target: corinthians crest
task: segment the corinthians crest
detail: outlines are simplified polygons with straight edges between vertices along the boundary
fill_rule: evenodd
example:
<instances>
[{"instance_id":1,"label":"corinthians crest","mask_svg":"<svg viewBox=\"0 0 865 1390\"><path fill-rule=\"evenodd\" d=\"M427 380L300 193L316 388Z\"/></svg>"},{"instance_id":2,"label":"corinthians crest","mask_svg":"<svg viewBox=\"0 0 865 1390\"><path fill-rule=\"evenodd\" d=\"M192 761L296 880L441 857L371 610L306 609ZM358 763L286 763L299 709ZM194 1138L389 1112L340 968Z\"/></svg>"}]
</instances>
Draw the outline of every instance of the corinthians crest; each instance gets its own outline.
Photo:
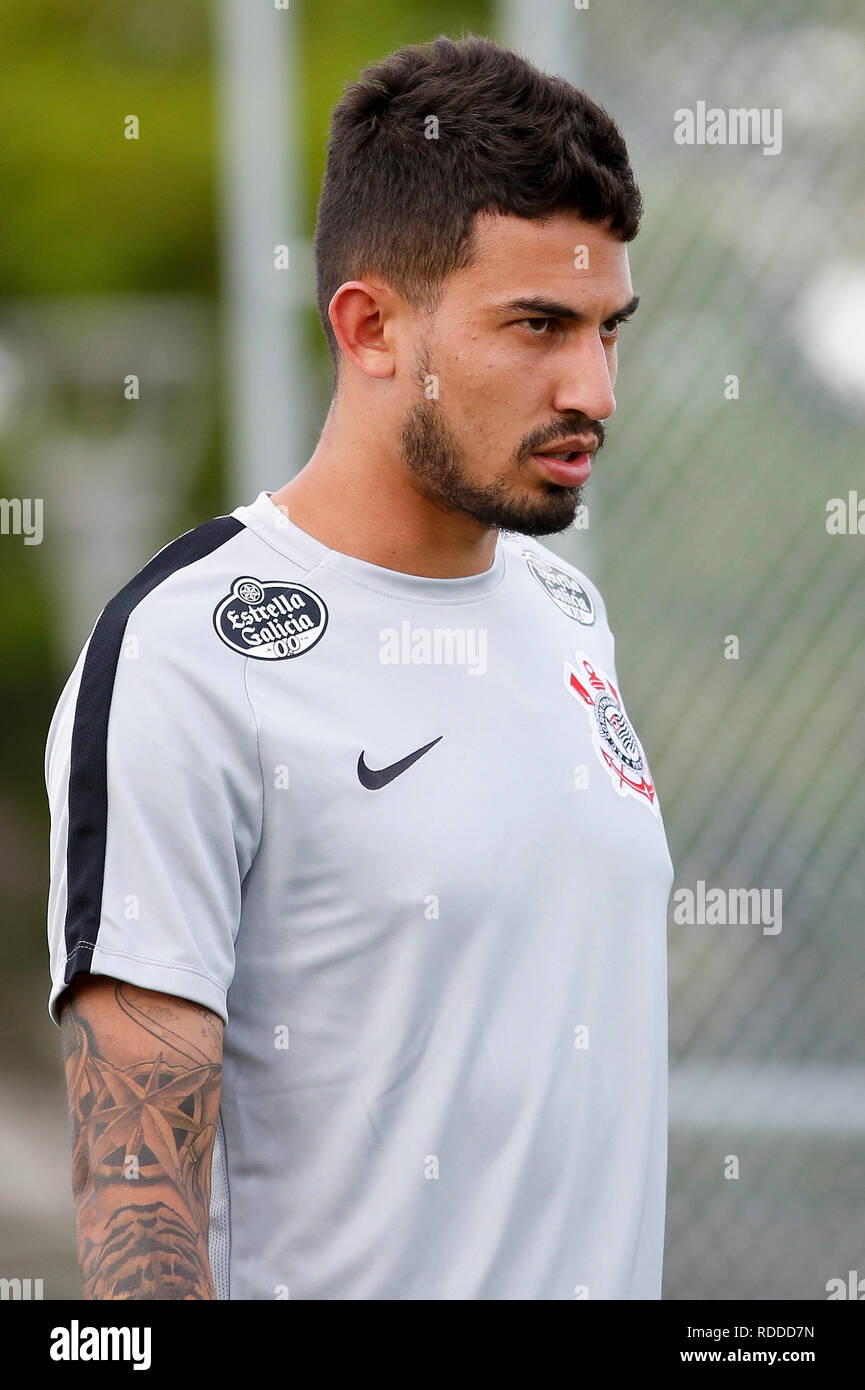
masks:
<instances>
[{"instance_id":1,"label":"corinthians crest","mask_svg":"<svg viewBox=\"0 0 865 1390\"><path fill-rule=\"evenodd\" d=\"M625 712L618 692L600 667L592 663L581 650L575 653L575 664L566 662L564 668L565 685L574 697L580 701L590 720L592 739L596 752L610 774L614 786L621 796L632 795L646 802L655 815L659 814L656 793L643 749Z\"/></svg>"}]
</instances>

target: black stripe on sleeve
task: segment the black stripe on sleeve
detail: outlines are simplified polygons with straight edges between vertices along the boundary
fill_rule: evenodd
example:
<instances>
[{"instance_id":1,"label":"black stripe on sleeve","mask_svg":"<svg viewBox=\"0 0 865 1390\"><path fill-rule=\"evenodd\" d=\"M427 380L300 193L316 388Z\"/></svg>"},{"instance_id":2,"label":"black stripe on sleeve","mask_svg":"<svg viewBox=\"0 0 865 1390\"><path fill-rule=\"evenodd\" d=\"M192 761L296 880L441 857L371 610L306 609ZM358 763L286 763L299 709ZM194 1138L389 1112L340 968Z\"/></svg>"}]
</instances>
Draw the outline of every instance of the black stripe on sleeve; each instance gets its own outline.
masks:
<instances>
[{"instance_id":1,"label":"black stripe on sleeve","mask_svg":"<svg viewBox=\"0 0 865 1390\"><path fill-rule=\"evenodd\" d=\"M107 833L107 733L114 684L126 626L133 610L151 592L175 572L212 553L244 529L244 523L232 516L219 516L191 530L163 548L104 608L91 636L79 686L71 742L68 805L66 946L67 956L64 980L67 985L77 973L89 973L101 917Z\"/></svg>"}]
</instances>

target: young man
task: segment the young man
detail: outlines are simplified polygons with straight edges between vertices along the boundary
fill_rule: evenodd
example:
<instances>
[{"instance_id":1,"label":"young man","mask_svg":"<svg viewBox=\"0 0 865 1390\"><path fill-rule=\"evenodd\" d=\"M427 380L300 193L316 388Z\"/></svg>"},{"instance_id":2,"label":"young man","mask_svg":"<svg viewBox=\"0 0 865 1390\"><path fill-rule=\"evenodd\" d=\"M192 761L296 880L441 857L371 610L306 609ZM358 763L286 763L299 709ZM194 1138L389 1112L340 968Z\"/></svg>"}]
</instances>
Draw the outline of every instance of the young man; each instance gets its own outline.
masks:
<instances>
[{"instance_id":1,"label":"young man","mask_svg":"<svg viewBox=\"0 0 865 1390\"><path fill-rule=\"evenodd\" d=\"M486 39L405 49L368 70L336 106L316 233L319 307L338 373L334 398L316 452L296 479L169 543L104 609L63 692L49 733L46 774L52 810L51 1016L63 1026L74 1134L74 1177L84 1289L91 1298L372 1299L635 1299L660 1297L666 1174L666 905L673 875L652 774L622 700L604 603L593 582L532 538L568 527L612 412L618 326L636 308L625 245L637 232L640 201L619 131L585 95Z\"/></svg>"}]
</instances>

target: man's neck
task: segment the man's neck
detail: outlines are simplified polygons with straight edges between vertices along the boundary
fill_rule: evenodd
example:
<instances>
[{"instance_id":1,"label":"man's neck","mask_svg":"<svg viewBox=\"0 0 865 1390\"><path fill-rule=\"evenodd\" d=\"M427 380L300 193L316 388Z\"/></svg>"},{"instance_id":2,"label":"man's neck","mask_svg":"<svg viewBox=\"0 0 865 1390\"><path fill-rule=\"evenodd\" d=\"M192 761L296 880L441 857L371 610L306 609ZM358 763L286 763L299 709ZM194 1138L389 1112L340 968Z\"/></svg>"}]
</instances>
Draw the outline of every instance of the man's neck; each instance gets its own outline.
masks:
<instances>
[{"instance_id":1,"label":"man's neck","mask_svg":"<svg viewBox=\"0 0 865 1390\"><path fill-rule=\"evenodd\" d=\"M316 449L302 471L270 498L295 525L331 549L395 571L429 577L456 578L482 573L493 565L497 534L472 518L447 508L421 491L394 449L372 433L363 440L355 429L348 438L330 417Z\"/></svg>"}]
</instances>

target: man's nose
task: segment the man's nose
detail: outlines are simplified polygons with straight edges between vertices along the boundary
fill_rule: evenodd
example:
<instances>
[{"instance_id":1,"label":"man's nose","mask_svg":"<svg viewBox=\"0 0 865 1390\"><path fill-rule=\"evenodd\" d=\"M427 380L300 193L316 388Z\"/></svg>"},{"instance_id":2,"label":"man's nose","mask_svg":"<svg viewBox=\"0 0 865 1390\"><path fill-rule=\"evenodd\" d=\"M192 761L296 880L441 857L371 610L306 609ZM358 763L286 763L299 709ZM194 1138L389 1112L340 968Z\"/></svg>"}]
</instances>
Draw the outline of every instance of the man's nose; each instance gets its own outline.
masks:
<instances>
[{"instance_id":1,"label":"man's nose","mask_svg":"<svg viewBox=\"0 0 865 1390\"><path fill-rule=\"evenodd\" d=\"M607 352L599 337L588 334L579 341L575 341L561 359L561 371L553 404L558 413L580 412L596 420L604 420L613 415L616 407L610 363Z\"/></svg>"}]
</instances>

